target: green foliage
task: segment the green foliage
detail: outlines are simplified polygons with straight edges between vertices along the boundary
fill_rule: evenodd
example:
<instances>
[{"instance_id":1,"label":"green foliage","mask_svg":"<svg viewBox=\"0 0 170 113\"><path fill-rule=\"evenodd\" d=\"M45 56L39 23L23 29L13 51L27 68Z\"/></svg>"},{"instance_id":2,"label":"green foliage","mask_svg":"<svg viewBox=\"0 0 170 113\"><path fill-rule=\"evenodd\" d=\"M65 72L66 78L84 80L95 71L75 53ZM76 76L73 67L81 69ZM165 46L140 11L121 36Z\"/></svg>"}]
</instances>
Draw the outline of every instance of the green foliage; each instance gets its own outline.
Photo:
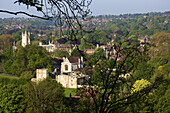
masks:
<instances>
[{"instance_id":1,"label":"green foliage","mask_svg":"<svg viewBox=\"0 0 170 113\"><path fill-rule=\"evenodd\" d=\"M149 86L150 85L152 84L148 81L144 79L140 79L142 80L137 80L133 85L131 92L132 93L138 92L143 89Z\"/></svg>"},{"instance_id":2,"label":"green foliage","mask_svg":"<svg viewBox=\"0 0 170 113\"><path fill-rule=\"evenodd\" d=\"M53 52L53 57L63 58L64 57L69 57L69 53L67 51L61 50L55 50L54 54Z\"/></svg>"},{"instance_id":3,"label":"green foliage","mask_svg":"<svg viewBox=\"0 0 170 113\"><path fill-rule=\"evenodd\" d=\"M25 47L21 47L17 50L16 55L16 56L11 58L15 60L13 60L9 59L6 63L5 61L4 70L5 73L10 73L14 75L20 76L22 74L25 78L26 76L25 74L28 72L30 73L32 70L32 74L29 75L31 76L27 78L30 79L35 74L35 70L41 68L48 68L52 73L52 68L53 61L51 57L47 51L43 48L39 46L35 45L29 45ZM6 53L6 55L11 57L11 55L7 55ZM27 72L25 72L26 70Z\"/></svg>"},{"instance_id":4,"label":"green foliage","mask_svg":"<svg viewBox=\"0 0 170 113\"><path fill-rule=\"evenodd\" d=\"M169 51L169 33L156 33L152 38L152 44L154 44L154 46L151 46L149 50L149 52L150 60L147 62L141 62L138 66L137 70L135 73L139 75L141 74L145 75L139 78L146 78L145 76L149 77L148 76L148 73L152 72L151 77L150 75L150 80L154 85L154 90L153 90L147 95L141 96L138 101L126 108L128 109L124 110L127 112L139 111L137 112L152 112L167 113L170 111L169 104L170 100L169 96L170 82L170 76L169 72L170 68L169 57L170 56ZM145 85L145 84L149 82L145 81L141 86ZM140 86L139 82L138 85L136 82L136 85Z\"/></svg>"},{"instance_id":5,"label":"green foliage","mask_svg":"<svg viewBox=\"0 0 170 113\"><path fill-rule=\"evenodd\" d=\"M73 48L71 55L73 57L81 57L83 55L79 52L82 50L78 50L76 46L75 48ZM84 56L84 53L83 54Z\"/></svg>"},{"instance_id":6,"label":"green foliage","mask_svg":"<svg viewBox=\"0 0 170 113\"><path fill-rule=\"evenodd\" d=\"M5 59L3 61L4 65L3 68L3 72L6 73L11 73L11 66L13 62L14 54L12 46L9 46L6 50L5 54L3 55L5 55Z\"/></svg>"},{"instance_id":7,"label":"green foliage","mask_svg":"<svg viewBox=\"0 0 170 113\"><path fill-rule=\"evenodd\" d=\"M0 111L3 112L22 112L24 107L24 99L23 92L21 87L14 84L2 85L1 83L0 87L1 85L0 92Z\"/></svg>"},{"instance_id":8,"label":"green foliage","mask_svg":"<svg viewBox=\"0 0 170 113\"><path fill-rule=\"evenodd\" d=\"M6 58L9 60L9 59L13 60L14 55L14 51L12 46L10 46L6 49L5 54Z\"/></svg>"},{"instance_id":9,"label":"green foliage","mask_svg":"<svg viewBox=\"0 0 170 113\"><path fill-rule=\"evenodd\" d=\"M29 112L59 112L64 108L62 108L63 106L64 90L61 85L54 80L48 79L42 81L37 84L36 83L32 83L28 84L25 90L25 96L27 104L27 108L26 111Z\"/></svg>"},{"instance_id":10,"label":"green foliage","mask_svg":"<svg viewBox=\"0 0 170 113\"><path fill-rule=\"evenodd\" d=\"M137 66L137 69L135 71L133 75L135 80L146 79L146 80L150 81L150 79L154 72L154 67L146 62L147 61L142 61L144 62L140 62Z\"/></svg>"},{"instance_id":11,"label":"green foliage","mask_svg":"<svg viewBox=\"0 0 170 113\"><path fill-rule=\"evenodd\" d=\"M151 47L149 53L150 57L159 56L164 52L166 51L169 52L170 44L170 33L162 32L158 32L160 33L157 33L152 36L151 41L154 46Z\"/></svg>"},{"instance_id":12,"label":"green foliage","mask_svg":"<svg viewBox=\"0 0 170 113\"><path fill-rule=\"evenodd\" d=\"M65 97L70 97L70 93L72 97L76 94L77 90L78 89L70 88L65 88L65 93L64 91Z\"/></svg>"},{"instance_id":13,"label":"green foliage","mask_svg":"<svg viewBox=\"0 0 170 113\"><path fill-rule=\"evenodd\" d=\"M14 36L15 41L17 41L21 40L21 31L18 31L12 34L13 38Z\"/></svg>"},{"instance_id":14,"label":"green foliage","mask_svg":"<svg viewBox=\"0 0 170 113\"><path fill-rule=\"evenodd\" d=\"M6 73L10 74L11 72L11 66L13 63L14 62L10 59L7 61L6 61L3 67L3 72Z\"/></svg>"},{"instance_id":15,"label":"green foliage","mask_svg":"<svg viewBox=\"0 0 170 113\"><path fill-rule=\"evenodd\" d=\"M34 76L32 72L33 71L25 71L23 72L22 72L20 77L23 77L21 78L32 80L30 79L34 77Z\"/></svg>"},{"instance_id":16,"label":"green foliage","mask_svg":"<svg viewBox=\"0 0 170 113\"><path fill-rule=\"evenodd\" d=\"M170 103L169 104L170 98L169 99L170 95L169 93L170 89L170 85L167 85L167 83L163 82L157 89L153 94L151 97L151 100L149 101L152 101L154 105L153 107L154 111L156 111L160 113L168 113L170 111L169 107Z\"/></svg>"},{"instance_id":17,"label":"green foliage","mask_svg":"<svg viewBox=\"0 0 170 113\"><path fill-rule=\"evenodd\" d=\"M14 40L12 36L11 35L3 34L4 35L0 35L0 53L4 53L9 46L12 46Z\"/></svg>"},{"instance_id":18,"label":"green foliage","mask_svg":"<svg viewBox=\"0 0 170 113\"><path fill-rule=\"evenodd\" d=\"M25 101L23 93L24 85L28 82L23 79L13 79L5 77L1 77L3 78L0 78L0 112L23 112L25 107Z\"/></svg>"},{"instance_id":19,"label":"green foliage","mask_svg":"<svg viewBox=\"0 0 170 113\"><path fill-rule=\"evenodd\" d=\"M91 57L90 60L93 65L95 65L99 60L103 60L106 59L104 50L102 49L104 48L97 48L94 52L90 57Z\"/></svg>"},{"instance_id":20,"label":"green foliage","mask_svg":"<svg viewBox=\"0 0 170 113\"><path fill-rule=\"evenodd\" d=\"M3 54L0 54L0 72L3 72L4 63L3 62L6 58L7 57Z\"/></svg>"}]
</instances>

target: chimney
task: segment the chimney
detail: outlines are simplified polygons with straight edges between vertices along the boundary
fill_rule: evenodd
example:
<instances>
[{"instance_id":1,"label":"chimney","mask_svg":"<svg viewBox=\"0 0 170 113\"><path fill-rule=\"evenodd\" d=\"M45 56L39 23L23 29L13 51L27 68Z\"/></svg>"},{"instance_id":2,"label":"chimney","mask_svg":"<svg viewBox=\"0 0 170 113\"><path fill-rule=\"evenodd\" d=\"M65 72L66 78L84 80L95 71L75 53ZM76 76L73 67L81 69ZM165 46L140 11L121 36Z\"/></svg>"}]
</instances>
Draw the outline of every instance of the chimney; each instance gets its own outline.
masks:
<instances>
[{"instance_id":1,"label":"chimney","mask_svg":"<svg viewBox=\"0 0 170 113\"><path fill-rule=\"evenodd\" d=\"M99 48L99 44L97 44L97 48Z\"/></svg>"},{"instance_id":2,"label":"chimney","mask_svg":"<svg viewBox=\"0 0 170 113\"><path fill-rule=\"evenodd\" d=\"M25 30L25 35L27 38L27 32Z\"/></svg>"},{"instance_id":3,"label":"chimney","mask_svg":"<svg viewBox=\"0 0 170 113\"><path fill-rule=\"evenodd\" d=\"M105 46L103 46L104 52L105 50Z\"/></svg>"},{"instance_id":4,"label":"chimney","mask_svg":"<svg viewBox=\"0 0 170 113\"><path fill-rule=\"evenodd\" d=\"M63 57L63 62L65 62L65 57Z\"/></svg>"},{"instance_id":5,"label":"chimney","mask_svg":"<svg viewBox=\"0 0 170 113\"><path fill-rule=\"evenodd\" d=\"M39 42L40 47L42 44L42 42Z\"/></svg>"},{"instance_id":6,"label":"chimney","mask_svg":"<svg viewBox=\"0 0 170 113\"><path fill-rule=\"evenodd\" d=\"M78 60L78 67L81 68L81 62L79 57Z\"/></svg>"},{"instance_id":7,"label":"chimney","mask_svg":"<svg viewBox=\"0 0 170 113\"><path fill-rule=\"evenodd\" d=\"M83 57L81 55L81 62L83 62Z\"/></svg>"}]
</instances>

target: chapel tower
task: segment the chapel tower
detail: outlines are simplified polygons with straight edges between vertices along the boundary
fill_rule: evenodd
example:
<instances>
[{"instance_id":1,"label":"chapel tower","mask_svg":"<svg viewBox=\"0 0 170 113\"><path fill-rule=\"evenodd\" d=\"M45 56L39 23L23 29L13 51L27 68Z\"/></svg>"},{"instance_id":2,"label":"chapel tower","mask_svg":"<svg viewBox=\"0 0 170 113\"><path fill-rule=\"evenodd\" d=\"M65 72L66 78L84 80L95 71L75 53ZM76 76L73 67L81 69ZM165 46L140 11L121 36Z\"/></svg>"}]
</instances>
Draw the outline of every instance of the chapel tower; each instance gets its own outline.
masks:
<instances>
[{"instance_id":1,"label":"chapel tower","mask_svg":"<svg viewBox=\"0 0 170 113\"><path fill-rule=\"evenodd\" d=\"M25 46L30 44L30 32L27 33L25 30L25 35L22 31L22 46L25 47Z\"/></svg>"}]
</instances>

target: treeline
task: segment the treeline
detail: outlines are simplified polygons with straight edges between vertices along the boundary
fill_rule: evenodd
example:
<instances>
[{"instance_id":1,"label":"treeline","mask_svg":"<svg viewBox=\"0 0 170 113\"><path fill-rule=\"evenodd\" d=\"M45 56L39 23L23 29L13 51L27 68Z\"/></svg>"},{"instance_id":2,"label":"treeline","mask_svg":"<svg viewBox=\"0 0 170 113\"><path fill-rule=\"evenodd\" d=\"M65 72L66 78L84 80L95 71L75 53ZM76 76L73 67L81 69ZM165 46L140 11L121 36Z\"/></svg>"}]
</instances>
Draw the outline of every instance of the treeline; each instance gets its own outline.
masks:
<instances>
[{"instance_id":1,"label":"treeline","mask_svg":"<svg viewBox=\"0 0 170 113\"><path fill-rule=\"evenodd\" d=\"M170 20L169 11L162 13L152 12L154 13L140 14L126 14L117 16L109 15L105 15L97 16L88 21L84 23L84 27L87 29L92 28L95 30L95 34L93 31L92 36L88 36L88 42L93 36L93 40L97 40L97 42L103 41L105 42L109 41L113 38L114 40L119 41L120 40L120 36L116 37L115 35L125 35L129 33L128 37L134 37L138 38L148 36L150 36L158 32L164 31L166 32L170 32L169 27L170 29L170 23L169 25ZM0 34L9 34L13 35L16 41L22 40L21 39L21 33L25 31L26 30L30 32L31 32L32 37L31 35L32 40L43 40L41 39L48 40L56 40L60 38L65 35L67 36L66 27L65 25L63 28L64 30L61 32L56 26L55 28L55 23L52 21L46 21L38 19L12 18L8 18L10 19L0 19L0 23L2 24L0 32Z\"/></svg>"},{"instance_id":2,"label":"treeline","mask_svg":"<svg viewBox=\"0 0 170 113\"><path fill-rule=\"evenodd\" d=\"M104 15L94 16L94 18L101 18L102 20L102 18L106 19L111 18L139 18L145 16L155 17L158 16L165 16L170 15L170 11L165 11L167 12L155 12L141 13L129 14L131 13L127 14L113 15Z\"/></svg>"}]
</instances>

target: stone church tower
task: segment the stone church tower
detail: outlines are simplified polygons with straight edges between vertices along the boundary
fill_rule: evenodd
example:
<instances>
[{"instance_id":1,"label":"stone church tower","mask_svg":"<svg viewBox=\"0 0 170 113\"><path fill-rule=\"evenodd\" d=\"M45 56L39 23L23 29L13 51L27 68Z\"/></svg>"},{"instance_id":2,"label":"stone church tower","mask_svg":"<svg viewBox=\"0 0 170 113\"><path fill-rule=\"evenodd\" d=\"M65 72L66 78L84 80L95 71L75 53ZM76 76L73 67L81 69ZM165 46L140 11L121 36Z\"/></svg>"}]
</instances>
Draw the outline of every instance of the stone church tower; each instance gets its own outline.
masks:
<instances>
[{"instance_id":1,"label":"stone church tower","mask_svg":"<svg viewBox=\"0 0 170 113\"><path fill-rule=\"evenodd\" d=\"M30 32L27 33L26 30L24 35L22 32L22 46L25 47L25 46L30 44Z\"/></svg>"}]
</instances>

